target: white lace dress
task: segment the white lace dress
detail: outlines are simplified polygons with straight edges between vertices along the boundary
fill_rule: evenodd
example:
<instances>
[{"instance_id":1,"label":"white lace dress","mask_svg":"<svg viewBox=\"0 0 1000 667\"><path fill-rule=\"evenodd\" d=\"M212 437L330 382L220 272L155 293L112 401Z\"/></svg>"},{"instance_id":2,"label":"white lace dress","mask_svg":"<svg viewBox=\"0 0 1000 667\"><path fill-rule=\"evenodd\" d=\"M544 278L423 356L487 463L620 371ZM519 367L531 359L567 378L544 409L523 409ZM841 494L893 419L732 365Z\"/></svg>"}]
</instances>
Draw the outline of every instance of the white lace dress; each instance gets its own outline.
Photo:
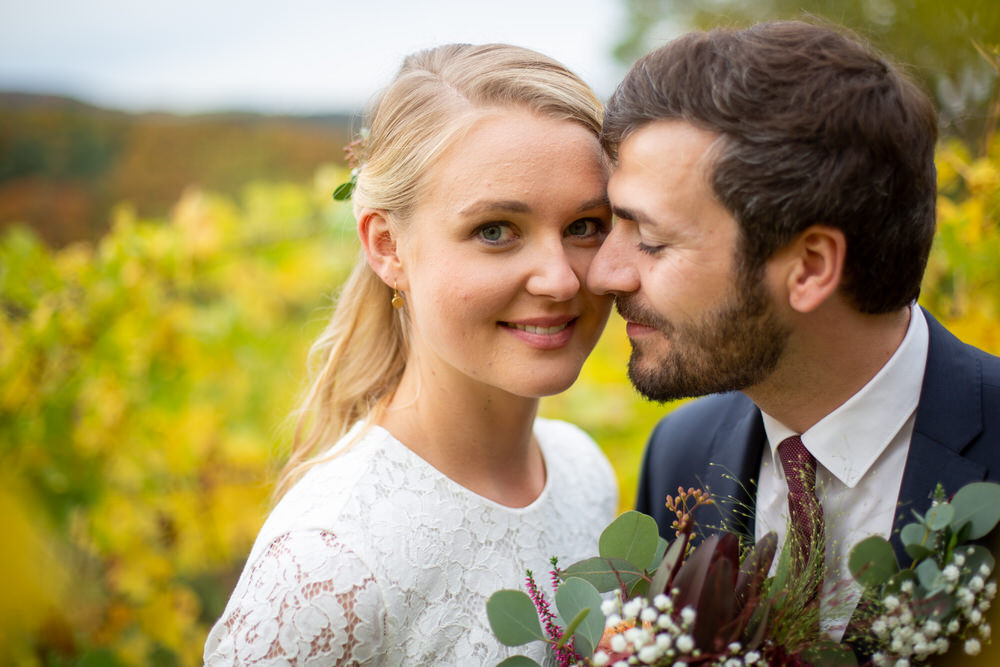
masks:
<instances>
[{"instance_id":1,"label":"white lace dress","mask_svg":"<svg viewBox=\"0 0 1000 667\"><path fill-rule=\"evenodd\" d=\"M498 643L490 630L485 609L488 596L504 587L524 590L525 569L532 569L541 588L551 597L549 558L557 556L563 566L597 553L598 534L614 516L618 492L611 467L594 442L578 428L564 422L537 419L534 428L548 471L544 490L534 502L523 508L510 508L483 498L450 480L378 426L339 456L312 468L279 503L263 526L224 614L209 633L204 654L206 665L494 665L510 654L522 653L543 661L541 643L510 649Z\"/></svg>"}]
</instances>

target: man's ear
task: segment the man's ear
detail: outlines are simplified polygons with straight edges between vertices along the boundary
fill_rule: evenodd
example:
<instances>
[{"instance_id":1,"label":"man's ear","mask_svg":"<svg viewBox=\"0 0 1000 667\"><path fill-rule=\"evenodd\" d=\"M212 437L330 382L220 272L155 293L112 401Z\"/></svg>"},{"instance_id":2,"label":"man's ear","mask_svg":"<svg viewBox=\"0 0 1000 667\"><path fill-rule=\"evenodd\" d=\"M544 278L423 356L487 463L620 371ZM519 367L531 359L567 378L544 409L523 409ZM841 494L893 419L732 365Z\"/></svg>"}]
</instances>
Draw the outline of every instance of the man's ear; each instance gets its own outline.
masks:
<instances>
[{"instance_id":1,"label":"man's ear","mask_svg":"<svg viewBox=\"0 0 1000 667\"><path fill-rule=\"evenodd\" d=\"M398 283L400 290L405 288L401 262L397 253L397 245L386 211L379 209L364 208L357 212L358 232L364 254L369 264L377 275L388 285L392 286Z\"/></svg>"},{"instance_id":2,"label":"man's ear","mask_svg":"<svg viewBox=\"0 0 1000 667\"><path fill-rule=\"evenodd\" d=\"M781 253L787 263L786 286L789 304L793 309L801 313L811 312L817 308L836 292L841 283L846 253L846 238L841 230L825 225L817 224L807 228Z\"/></svg>"}]
</instances>

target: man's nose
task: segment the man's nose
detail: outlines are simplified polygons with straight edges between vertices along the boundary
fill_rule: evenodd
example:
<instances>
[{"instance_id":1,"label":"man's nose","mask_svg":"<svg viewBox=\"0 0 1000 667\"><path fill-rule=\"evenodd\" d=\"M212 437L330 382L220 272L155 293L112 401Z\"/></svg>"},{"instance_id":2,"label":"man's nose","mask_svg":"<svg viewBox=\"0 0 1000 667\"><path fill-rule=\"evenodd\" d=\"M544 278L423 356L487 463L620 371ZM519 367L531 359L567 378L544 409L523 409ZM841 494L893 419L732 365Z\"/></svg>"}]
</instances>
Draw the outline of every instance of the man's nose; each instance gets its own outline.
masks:
<instances>
[{"instance_id":1,"label":"man's nose","mask_svg":"<svg viewBox=\"0 0 1000 667\"><path fill-rule=\"evenodd\" d=\"M612 229L591 263L586 279L587 285L591 291L597 294L618 294L636 292L640 285L639 276L636 264L638 251L636 243L629 238L630 223L616 222Z\"/></svg>"}]
</instances>

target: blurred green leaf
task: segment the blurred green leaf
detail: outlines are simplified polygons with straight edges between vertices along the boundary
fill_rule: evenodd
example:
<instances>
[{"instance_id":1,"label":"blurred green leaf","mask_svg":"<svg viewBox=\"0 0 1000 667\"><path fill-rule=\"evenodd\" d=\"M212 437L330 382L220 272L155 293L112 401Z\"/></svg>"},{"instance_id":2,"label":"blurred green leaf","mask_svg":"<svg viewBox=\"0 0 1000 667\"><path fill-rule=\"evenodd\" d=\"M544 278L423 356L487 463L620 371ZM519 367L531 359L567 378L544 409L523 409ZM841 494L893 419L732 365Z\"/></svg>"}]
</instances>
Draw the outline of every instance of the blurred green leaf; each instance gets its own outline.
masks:
<instances>
[{"instance_id":1,"label":"blurred green leaf","mask_svg":"<svg viewBox=\"0 0 1000 667\"><path fill-rule=\"evenodd\" d=\"M904 545L904 550L913 560L915 562L933 555L934 551L918 543Z\"/></svg>"},{"instance_id":2,"label":"blurred green leaf","mask_svg":"<svg viewBox=\"0 0 1000 667\"><path fill-rule=\"evenodd\" d=\"M919 560L933 554L932 549L925 545L929 544L934 545L934 533L929 532L922 523L912 523L904 526L900 533L900 538L904 546L906 553L915 561Z\"/></svg>"},{"instance_id":3,"label":"blurred green leaf","mask_svg":"<svg viewBox=\"0 0 1000 667\"><path fill-rule=\"evenodd\" d=\"M925 521L927 528L933 531L940 531L947 527L951 522L955 514L955 511L952 505L946 503L933 506L928 509L925 515Z\"/></svg>"},{"instance_id":4,"label":"blurred green leaf","mask_svg":"<svg viewBox=\"0 0 1000 667\"><path fill-rule=\"evenodd\" d=\"M921 586L929 592L934 593L944 584L944 580L936 562L932 559L925 559L919 563L915 569L916 574Z\"/></svg>"},{"instance_id":5,"label":"blurred green leaf","mask_svg":"<svg viewBox=\"0 0 1000 667\"><path fill-rule=\"evenodd\" d=\"M912 523L904 526L901 531L900 538L904 545L918 544L922 544L929 541L928 532L923 525L916 523Z\"/></svg>"},{"instance_id":6,"label":"blurred green leaf","mask_svg":"<svg viewBox=\"0 0 1000 667\"><path fill-rule=\"evenodd\" d=\"M980 545L969 545L956 550L963 555L965 559L962 569L966 576L962 579L966 581L979 574L985 580L989 575L983 575L979 572L981 567L984 566L992 572L995 566L995 558L988 549Z\"/></svg>"},{"instance_id":7,"label":"blurred green leaf","mask_svg":"<svg viewBox=\"0 0 1000 667\"><path fill-rule=\"evenodd\" d=\"M919 581L914 571L908 568L901 570L892 576L886 583L883 588L884 593L897 594L901 592L903 583L907 581L913 582L914 586L919 586Z\"/></svg>"},{"instance_id":8,"label":"blurred green leaf","mask_svg":"<svg viewBox=\"0 0 1000 667\"><path fill-rule=\"evenodd\" d=\"M965 486L956 493L950 503L955 515L951 521L952 529L956 532L968 522L971 526L968 539L972 540L980 538L991 532L1000 520L1000 484L989 482L975 482Z\"/></svg>"},{"instance_id":9,"label":"blurred green leaf","mask_svg":"<svg viewBox=\"0 0 1000 667\"><path fill-rule=\"evenodd\" d=\"M867 587L877 587L884 583L900 569L893 550L888 541L878 536L872 536L860 542L851 550L849 558L849 568L853 576L863 585Z\"/></svg>"}]
</instances>

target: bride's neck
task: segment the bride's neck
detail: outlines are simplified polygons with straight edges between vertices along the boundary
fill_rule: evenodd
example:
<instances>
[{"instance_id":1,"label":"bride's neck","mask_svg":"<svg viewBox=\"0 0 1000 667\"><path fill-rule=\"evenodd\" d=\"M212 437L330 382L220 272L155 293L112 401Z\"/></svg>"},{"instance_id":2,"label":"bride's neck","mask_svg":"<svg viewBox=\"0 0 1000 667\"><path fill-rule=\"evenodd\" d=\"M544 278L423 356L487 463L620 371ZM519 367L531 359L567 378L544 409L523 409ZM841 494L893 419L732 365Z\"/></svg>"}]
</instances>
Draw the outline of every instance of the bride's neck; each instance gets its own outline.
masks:
<instances>
[{"instance_id":1,"label":"bride's neck","mask_svg":"<svg viewBox=\"0 0 1000 667\"><path fill-rule=\"evenodd\" d=\"M461 376L446 378L436 375L432 381L415 372L404 373L402 381L379 424L409 448L449 478L480 495L505 505L524 506L533 501L545 486L544 462L539 447L533 436L533 425L538 406L538 399L519 396L474 382Z\"/></svg>"}]
</instances>

